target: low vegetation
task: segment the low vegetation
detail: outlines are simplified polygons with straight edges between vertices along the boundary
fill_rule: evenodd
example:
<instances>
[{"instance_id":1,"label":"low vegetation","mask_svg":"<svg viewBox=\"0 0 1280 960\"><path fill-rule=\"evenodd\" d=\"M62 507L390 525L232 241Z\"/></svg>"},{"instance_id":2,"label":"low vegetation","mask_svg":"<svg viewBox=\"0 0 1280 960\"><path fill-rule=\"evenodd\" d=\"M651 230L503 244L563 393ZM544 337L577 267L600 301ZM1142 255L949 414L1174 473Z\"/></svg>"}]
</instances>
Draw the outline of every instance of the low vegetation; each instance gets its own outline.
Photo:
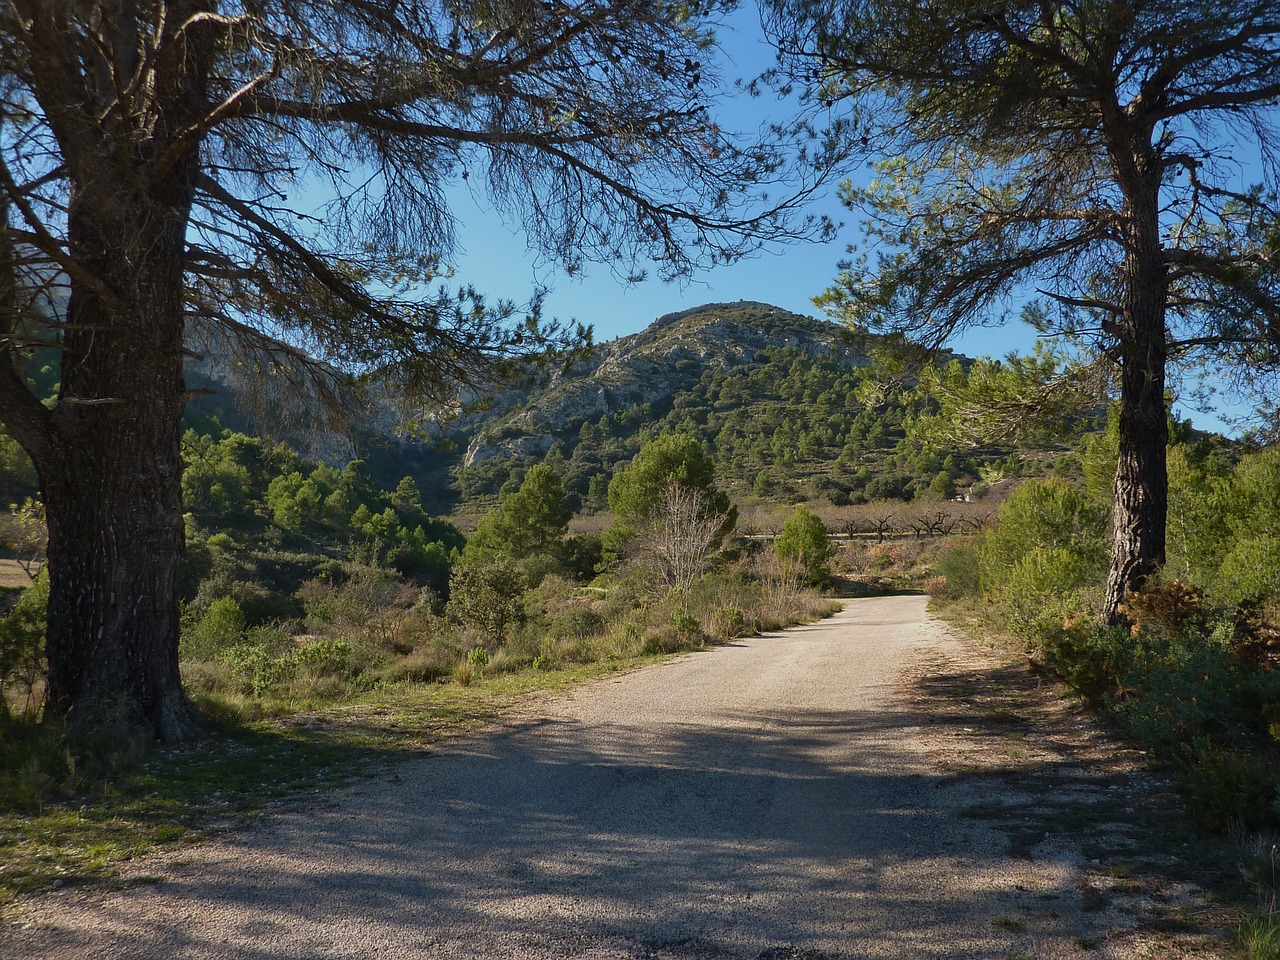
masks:
<instances>
[{"instance_id":1,"label":"low vegetation","mask_svg":"<svg viewBox=\"0 0 1280 960\"><path fill-rule=\"evenodd\" d=\"M75 736L41 721L45 579L36 573L0 620L0 678L4 682L0 729L0 898L110 873L114 864L152 846L193 838L264 803L343 781L373 759L398 755L492 717L515 698L671 654L828 615L838 605L801 583L802 575L760 543L733 536L736 509L715 485L712 461L695 438L677 435L657 439L616 475L609 494L617 520L602 532L569 534L570 512L560 477L548 465L533 466L466 539L454 525L426 514L412 479L380 491L357 460L341 470L304 462L286 448L227 431L218 437L189 433L192 462L185 479L189 544L180 659L185 686L207 720L210 734L192 748L164 751L125 737L109 709Z\"/></svg>"},{"instance_id":2,"label":"low vegetation","mask_svg":"<svg viewBox=\"0 0 1280 960\"><path fill-rule=\"evenodd\" d=\"M1037 664L1061 678L1177 778L1189 812L1204 828L1235 837L1242 852L1244 875L1257 894L1259 908L1236 931L1246 957L1280 957L1280 916L1276 912L1275 839L1280 833L1280 590L1276 575L1280 538L1280 451L1262 448L1232 459L1221 444L1185 434L1170 450L1170 551L1163 575L1127 599L1121 624L1107 626L1101 621L1110 517L1101 485L1052 479L1027 481L1001 506L995 525L948 548L939 556L930 588L942 610L984 632L1012 632Z\"/></svg>"},{"instance_id":3,"label":"low vegetation","mask_svg":"<svg viewBox=\"0 0 1280 960\"><path fill-rule=\"evenodd\" d=\"M984 621L1011 626L1035 657L1121 725L1152 756L1179 768L1190 809L1205 825L1221 830L1237 823L1256 830L1280 830L1280 629L1277 619L1280 597L1268 557L1280 548L1280 498L1268 499L1262 491L1280 484L1280 453L1254 452L1233 465L1185 443L1171 453L1174 535L1165 576L1128 600L1123 625L1104 626L1097 617L1106 569L1107 505L1084 488L1057 480L1029 481L1001 507L996 526L941 556L934 591L941 599L975 605Z\"/></svg>"}]
</instances>

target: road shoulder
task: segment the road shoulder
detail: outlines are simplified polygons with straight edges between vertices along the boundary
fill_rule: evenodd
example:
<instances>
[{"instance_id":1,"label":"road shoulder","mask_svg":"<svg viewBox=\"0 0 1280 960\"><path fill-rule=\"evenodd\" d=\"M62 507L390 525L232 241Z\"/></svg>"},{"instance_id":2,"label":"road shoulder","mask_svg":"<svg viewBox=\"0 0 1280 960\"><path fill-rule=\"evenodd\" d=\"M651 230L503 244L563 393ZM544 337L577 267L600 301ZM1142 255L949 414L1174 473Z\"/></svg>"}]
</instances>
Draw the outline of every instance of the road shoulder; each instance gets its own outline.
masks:
<instances>
[{"instance_id":1,"label":"road shoulder","mask_svg":"<svg viewBox=\"0 0 1280 960\"><path fill-rule=\"evenodd\" d=\"M901 696L920 712L922 745L931 762L945 775L942 801L962 815L988 824L1006 837L1010 857L1067 860L1077 868L1073 902L1048 902L996 922L1022 934L1032 947L1072 918L1082 932L1073 939L1081 955L1103 957L1201 958L1234 956L1229 928L1239 920L1238 882L1229 845L1203 835L1187 818L1171 781L1146 765L1144 756L1092 719L1064 686L1038 673L1023 654L1002 640L973 637L949 626L955 644L915 651L897 678Z\"/></svg>"}]
</instances>

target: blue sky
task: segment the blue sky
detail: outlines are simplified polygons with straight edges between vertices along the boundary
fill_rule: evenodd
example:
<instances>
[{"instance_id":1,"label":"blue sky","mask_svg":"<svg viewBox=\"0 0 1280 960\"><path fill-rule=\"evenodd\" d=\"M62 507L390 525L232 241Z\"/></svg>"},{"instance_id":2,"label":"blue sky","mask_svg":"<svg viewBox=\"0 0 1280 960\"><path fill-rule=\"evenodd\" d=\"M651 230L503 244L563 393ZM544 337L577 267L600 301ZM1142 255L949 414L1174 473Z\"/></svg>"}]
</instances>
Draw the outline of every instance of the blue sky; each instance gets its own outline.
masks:
<instances>
[{"instance_id":1,"label":"blue sky","mask_svg":"<svg viewBox=\"0 0 1280 960\"><path fill-rule=\"evenodd\" d=\"M550 288L545 307L547 315L593 324L599 341L634 333L662 314L716 301L757 300L802 313L818 315L810 299L828 286L837 273L837 265L854 233L850 213L836 200L836 181L832 181L806 211L846 222L837 239L827 243L799 243L770 246L751 259L701 272L688 283L670 284L654 279L628 286L615 277L607 264L590 264L582 275L571 277L530 250L518 224L505 223L494 211L481 190L454 189L451 196L460 228L454 264L458 281L472 285L488 295L523 302L538 285ZM772 64L773 52L761 35L753 4L734 14L719 34L729 61L721 71L727 86L735 79L750 79ZM740 95L727 98L718 117L726 128L750 135L762 124L785 115L788 106L767 95L756 99ZM1021 327L1000 331L978 331L974 338L983 352L1000 354L1031 344L1032 337Z\"/></svg>"},{"instance_id":2,"label":"blue sky","mask_svg":"<svg viewBox=\"0 0 1280 960\"><path fill-rule=\"evenodd\" d=\"M458 247L451 261L457 272L455 282L469 284L490 297L526 303L535 287L547 288L544 315L593 325L597 342L637 332L661 315L710 302L751 300L769 303L798 313L821 315L810 299L827 287L837 273L837 265L856 233L853 214L836 200L837 181L830 182L807 210L844 223L834 240L824 243L797 243L767 247L753 258L703 271L681 285L653 280L627 285L617 278L607 264L590 264L573 278L530 248L518 225L502 221L481 191L454 188L451 196L459 226ZM772 49L761 36L754 5L746 5L718 32L728 60L721 73L728 87L735 79L750 79L772 64ZM1035 332L1015 319L1003 326L971 330L950 344L955 350L973 356L1002 356L1012 351L1030 351ZM769 119L784 116L788 106L767 95L756 99L740 95L727 98L719 115L724 127L750 134ZM1221 418L1182 407L1178 413L1206 429L1227 430ZM864 172L856 169L845 172L856 179Z\"/></svg>"}]
</instances>

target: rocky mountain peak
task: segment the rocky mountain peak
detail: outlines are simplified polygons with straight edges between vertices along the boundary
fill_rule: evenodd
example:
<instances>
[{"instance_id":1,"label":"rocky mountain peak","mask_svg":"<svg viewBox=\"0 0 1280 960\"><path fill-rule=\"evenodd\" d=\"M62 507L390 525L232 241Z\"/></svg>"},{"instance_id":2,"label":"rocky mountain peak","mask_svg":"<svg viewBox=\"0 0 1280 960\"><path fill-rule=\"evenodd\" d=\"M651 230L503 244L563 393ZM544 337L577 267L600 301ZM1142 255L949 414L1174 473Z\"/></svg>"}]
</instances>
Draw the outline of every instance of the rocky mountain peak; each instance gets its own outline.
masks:
<instances>
[{"instance_id":1,"label":"rocky mountain peak","mask_svg":"<svg viewBox=\"0 0 1280 960\"><path fill-rule=\"evenodd\" d=\"M795 348L811 356L834 355L850 365L865 363L865 356L850 343L845 330L840 326L754 301L709 304L660 317L641 332L598 345L589 357L527 389L511 391L495 400L485 415L485 427L473 436L462 462L468 468L492 457L536 455L549 449L554 435L581 421L593 420L645 404L661 409L676 393L698 381L707 369L724 369L758 361L769 348Z\"/></svg>"}]
</instances>

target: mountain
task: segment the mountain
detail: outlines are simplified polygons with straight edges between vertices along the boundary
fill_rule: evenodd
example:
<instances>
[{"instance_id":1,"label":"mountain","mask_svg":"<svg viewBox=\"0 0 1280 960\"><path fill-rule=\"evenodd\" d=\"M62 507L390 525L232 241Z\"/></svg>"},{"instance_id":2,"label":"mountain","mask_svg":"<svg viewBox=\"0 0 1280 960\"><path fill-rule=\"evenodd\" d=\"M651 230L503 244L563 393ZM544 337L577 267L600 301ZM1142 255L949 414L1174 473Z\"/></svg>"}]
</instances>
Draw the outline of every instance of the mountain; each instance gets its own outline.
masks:
<instances>
[{"instance_id":1,"label":"mountain","mask_svg":"<svg viewBox=\"0 0 1280 960\"><path fill-rule=\"evenodd\" d=\"M908 498L946 473L936 490L958 481L972 484L981 469L1009 452L989 452L981 459L923 451L906 441L902 424L909 411L898 398L873 391L867 355L845 328L761 302L714 303L661 317L640 333L597 346L588 358L542 379L533 379L493 398L487 409L454 423L448 436L456 451L453 489L463 505L482 505L518 482L527 467L542 459L553 464L584 508L604 509L609 478L632 458L647 437L678 429L698 436L715 457L722 484L736 495L789 501L820 499L842 505L874 498Z\"/></svg>"},{"instance_id":2,"label":"mountain","mask_svg":"<svg viewBox=\"0 0 1280 960\"><path fill-rule=\"evenodd\" d=\"M463 422L463 433L474 430L461 463L467 469L494 458L543 454L568 431L578 430L584 422L613 418L647 404L650 414L671 409L680 393L690 390L708 373L769 362L771 350L791 350L815 360L825 358L849 367L865 363L865 355L852 347L845 328L751 300L727 304L709 304L661 317L641 332L596 346L591 356L537 384L509 391L496 398L485 413Z\"/></svg>"},{"instance_id":3,"label":"mountain","mask_svg":"<svg viewBox=\"0 0 1280 960\"><path fill-rule=\"evenodd\" d=\"M369 410L368 427L354 437L334 430L292 428L289 443L307 456L339 465L354 456L366 461L375 482L389 490L406 474L415 480L427 509L436 514L481 512L519 483L528 467L545 459L559 471L577 507L605 509L608 482L649 437L678 429L699 436L716 459L722 485L739 498L751 496L780 501L823 500L839 505L871 499L910 498L931 484L933 496L975 481L983 470L1007 473L1017 469L1014 451L986 451L982 457L923 450L906 440L902 422L912 413L899 398L873 390L866 353L844 327L759 302L712 303L660 317L641 332L598 345L563 369L532 368L463 414L426 425L427 440L398 437L392 407ZM248 397L214 344L197 372L214 392L192 403L195 415L215 414L224 425L242 429ZM314 406L314 397L300 389L292 392L294 405ZM270 418L278 425L292 420L277 413Z\"/></svg>"}]
</instances>

